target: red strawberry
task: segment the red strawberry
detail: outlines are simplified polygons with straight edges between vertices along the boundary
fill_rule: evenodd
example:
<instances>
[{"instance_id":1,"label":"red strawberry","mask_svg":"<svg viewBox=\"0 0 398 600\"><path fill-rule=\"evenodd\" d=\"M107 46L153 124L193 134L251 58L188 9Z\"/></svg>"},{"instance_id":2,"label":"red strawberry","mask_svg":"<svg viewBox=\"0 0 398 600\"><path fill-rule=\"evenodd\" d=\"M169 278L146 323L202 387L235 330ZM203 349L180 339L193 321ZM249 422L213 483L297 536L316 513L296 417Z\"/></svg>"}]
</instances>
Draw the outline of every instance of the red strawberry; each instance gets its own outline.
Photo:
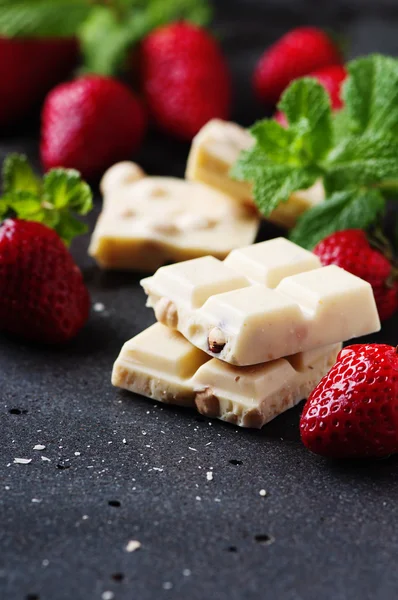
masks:
<instances>
[{"instance_id":1,"label":"red strawberry","mask_svg":"<svg viewBox=\"0 0 398 600\"><path fill-rule=\"evenodd\" d=\"M381 457L398 452L398 356L397 349L385 344L364 344L346 347L338 355L337 362L309 396L302 413L300 424L301 438L305 446L315 453L330 457Z\"/></svg>"},{"instance_id":2,"label":"red strawberry","mask_svg":"<svg viewBox=\"0 0 398 600\"><path fill-rule=\"evenodd\" d=\"M348 74L344 66L340 65L333 65L318 70L311 73L309 76L314 77L326 90L330 97L332 110L339 110L344 106L341 97L341 91L342 85Z\"/></svg>"},{"instance_id":3,"label":"red strawberry","mask_svg":"<svg viewBox=\"0 0 398 600\"><path fill-rule=\"evenodd\" d=\"M390 317L398 310L398 283L393 277L393 268L391 262L380 252L371 247L364 231L356 229L335 232L317 244L313 251L320 259L323 265L335 264L369 282L372 286L381 321Z\"/></svg>"},{"instance_id":4,"label":"red strawberry","mask_svg":"<svg viewBox=\"0 0 398 600\"><path fill-rule=\"evenodd\" d=\"M125 85L109 77L90 75L58 86L51 91L45 101L42 114L41 143L40 148L42 162L46 170L59 166L74 168L80 171L88 179L101 175L105 169L114 163L130 157L138 148L143 138L146 126L145 114L139 100Z\"/></svg>"},{"instance_id":5,"label":"red strawberry","mask_svg":"<svg viewBox=\"0 0 398 600\"><path fill-rule=\"evenodd\" d=\"M230 77L226 62L217 43L210 34L203 29L190 23L180 22L161 27L149 34L142 44L139 57L141 84L150 111L157 125L165 131L182 139L191 140L206 122L213 118L227 119L229 115L230 101Z\"/></svg>"},{"instance_id":6,"label":"red strawberry","mask_svg":"<svg viewBox=\"0 0 398 600\"><path fill-rule=\"evenodd\" d=\"M339 110L344 106L341 97L341 87L348 74L344 66L338 65L332 65L334 66L327 67L311 73L307 76L314 77L325 88L329 95L331 103L332 110ZM284 114L279 110L274 117L277 122L285 128L287 125L287 120Z\"/></svg>"},{"instance_id":7,"label":"red strawberry","mask_svg":"<svg viewBox=\"0 0 398 600\"><path fill-rule=\"evenodd\" d=\"M266 103L275 104L284 90L292 80L301 77L321 68L342 63L342 57L337 47L324 31L314 27L302 27L291 30L270 47L260 58L255 69L253 83L258 98Z\"/></svg>"},{"instance_id":8,"label":"red strawberry","mask_svg":"<svg viewBox=\"0 0 398 600\"><path fill-rule=\"evenodd\" d=\"M42 100L47 92L57 83L68 76L77 63L78 57L78 42L72 38L62 38L58 39L44 38L39 39L9 38L0 37L0 80L3 84L0 99L0 127L10 126L23 117L37 104Z\"/></svg>"},{"instance_id":9,"label":"red strawberry","mask_svg":"<svg viewBox=\"0 0 398 600\"><path fill-rule=\"evenodd\" d=\"M0 329L34 341L49 343L61 343L73 338L85 323L88 317L90 305L90 298L81 273L69 252L57 233L43 224L15 219L7 219L0 228Z\"/></svg>"}]
</instances>

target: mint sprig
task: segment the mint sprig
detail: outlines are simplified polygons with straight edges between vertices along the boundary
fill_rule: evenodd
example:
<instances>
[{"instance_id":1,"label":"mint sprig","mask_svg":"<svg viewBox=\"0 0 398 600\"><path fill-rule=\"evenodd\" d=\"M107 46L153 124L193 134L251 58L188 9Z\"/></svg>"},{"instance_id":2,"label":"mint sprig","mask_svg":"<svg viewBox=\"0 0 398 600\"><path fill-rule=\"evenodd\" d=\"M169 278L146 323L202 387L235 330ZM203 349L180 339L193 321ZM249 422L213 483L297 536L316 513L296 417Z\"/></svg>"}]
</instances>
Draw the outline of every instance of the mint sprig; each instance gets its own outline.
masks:
<instances>
[{"instance_id":1,"label":"mint sprig","mask_svg":"<svg viewBox=\"0 0 398 600\"><path fill-rule=\"evenodd\" d=\"M293 82L283 95L278 107L287 116L288 126L285 130L272 120L266 119L254 125L250 130L255 142L252 148L242 153L231 173L237 178L252 183L254 199L261 212L267 217L281 202L287 201L292 192L310 187L316 179L321 178L326 192L325 202L308 210L300 219L290 234L291 239L309 249L329 233L348 228L367 228L384 215L387 194L398 191L398 60L380 55L373 55L348 63L349 76L344 85L343 94L345 105L341 111L333 114L328 96L320 84L308 77Z\"/></svg>"},{"instance_id":2,"label":"mint sprig","mask_svg":"<svg viewBox=\"0 0 398 600\"><path fill-rule=\"evenodd\" d=\"M54 229L68 246L74 237L87 231L87 226L74 215L85 215L92 209L92 192L87 183L81 179L80 173L72 169L55 168L51 170L41 179L34 173L25 155L11 154L4 160L2 172L3 178L3 194L0 198L0 216L3 218L11 216L15 216L21 219L42 223Z\"/></svg>"}]
</instances>

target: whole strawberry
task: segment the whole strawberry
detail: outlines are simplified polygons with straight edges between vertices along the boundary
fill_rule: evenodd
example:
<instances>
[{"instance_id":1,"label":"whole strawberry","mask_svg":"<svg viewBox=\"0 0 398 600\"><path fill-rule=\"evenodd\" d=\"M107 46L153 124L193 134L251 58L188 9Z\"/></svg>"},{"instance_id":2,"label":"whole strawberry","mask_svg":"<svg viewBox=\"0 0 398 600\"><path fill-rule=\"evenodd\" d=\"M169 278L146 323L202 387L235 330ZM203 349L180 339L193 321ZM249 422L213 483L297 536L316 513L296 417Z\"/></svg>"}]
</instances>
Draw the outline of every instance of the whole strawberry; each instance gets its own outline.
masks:
<instances>
[{"instance_id":1,"label":"whole strawberry","mask_svg":"<svg viewBox=\"0 0 398 600\"><path fill-rule=\"evenodd\" d=\"M341 91L342 85L348 74L344 66L340 65L333 65L333 66L322 68L307 75L314 78L325 88L328 93L330 98L331 108L334 110L340 110L343 106L343 102L341 96ZM275 120L285 128L287 125L287 121L285 115L280 110L274 116Z\"/></svg>"},{"instance_id":2,"label":"whole strawberry","mask_svg":"<svg viewBox=\"0 0 398 600\"><path fill-rule=\"evenodd\" d=\"M187 22L179 22L156 29L148 35L141 45L139 59L141 84L148 107L155 122L163 130L181 139L191 140L207 121L213 118L227 119L229 115L231 90L230 77L226 62L216 41L202 28Z\"/></svg>"},{"instance_id":3,"label":"whole strawberry","mask_svg":"<svg viewBox=\"0 0 398 600\"><path fill-rule=\"evenodd\" d=\"M301 27L292 30L283 36L262 55L257 64L254 74L253 83L256 94L261 101L270 104L276 104L281 94L291 81L325 67L342 64L342 58L338 49L331 39L320 29L313 27Z\"/></svg>"},{"instance_id":4,"label":"whole strawberry","mask_svg":"<svg viewBox=\"0 0 398 600\"><path fill-rule=\"evenodd\" d=\"M316 245L313 251L320 259L323 265L335 264L369 282L372 286L379 314L381 320L385 320L392 316L398 309L398 283L394 276L392 263L381 252L372 248L364 231L357 229L351 229L334 233L327 237Z\"/></svg>"},{"instance_id":5,"label":"whole strawberry","mask_svg":"<svg viewBox=\"0 0 398 600\"><path fill-rule=\"evenodd\" d=\"M7 219L0 228L0 329L34 341L46 343L61 343L73 338L85 323L88 317L90 305L90 298L81 273L63 242L57 233L43 224L16 219Z\"/></svg>"},{"instance_id":6,"label":"whole strawberry","mask_svg":"<svg viewBox=\"0 0 398 600\"><path fill-rule=\"evenodd\" d=\"M337 362L309 396L302 413L300 424L301 438L305 446L315 453L328 457L340 458L345 457L382 457L398 452L398 354L396 348L383 344L364 344L346 347L338 355Z\"/></svg>"},{"instance_id":7,"label":"whole strawberry","mask_svg":"<svg viewBox=\"0 0 398 600\"><path fill-rule=\"evenodd\" d=\"M16 121L26 116L36 104L42 101L46 93L56 84L69 75L77 63L79 52L77 40L73 38L38 38L34 39L10 38L2 36L0 40L0 79L2 83L2 90L0 98L0 127L4 128L15 125Z\"/></svg>"},{"instance_id":8,"label":"whole strawberry","mask_svg":"<svg viewBox=\"0 0 398 600\"><path fill-rule=\"evenodd\" d=\"M89 75L58 86L49 93L45 101L42 113L40 152L43 165L46 170L59 166L74 168L80 171L85 178L92 178L100 176L106 168L119 161L130 157L138 148L143 138L146 127L145 114L140 102L133 92L123 84L109 77Z\"/></svg>"}]
</instances>

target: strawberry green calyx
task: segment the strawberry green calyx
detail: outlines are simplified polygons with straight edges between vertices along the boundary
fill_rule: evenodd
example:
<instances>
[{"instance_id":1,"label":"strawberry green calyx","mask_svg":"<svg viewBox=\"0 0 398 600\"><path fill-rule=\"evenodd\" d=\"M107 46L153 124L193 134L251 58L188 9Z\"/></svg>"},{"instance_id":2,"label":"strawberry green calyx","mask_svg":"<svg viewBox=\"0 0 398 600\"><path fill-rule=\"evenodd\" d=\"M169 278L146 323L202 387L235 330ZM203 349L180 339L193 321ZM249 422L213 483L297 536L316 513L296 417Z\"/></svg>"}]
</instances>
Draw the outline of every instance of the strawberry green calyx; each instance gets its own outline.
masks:
<instances>
[{"instance_id":1,"label":"strawberry green calyx","mask_svg":"<svg viewBox=\"0 0 398 600\"><path fill-rule=\"evenodd\" d=\"M26 156L18 154L10 154L3 163L3 194L0 198L0 216L4 218L12 216L25 220L42 223L54 229L68 246L74 237L87 231L87 226L82 222L74 215L86 215L92 208L92 193L88 184L82 180L78 171L71 169L56 168L49 171L42 179L35 174L28 162Z\"/></svg>"},{"instance_id":2,"label":"strawberry green calyx","mask_svg":"<svg viewBox=\"0 0 398 600\"><path fill-rule=\"evenodd\" d=\"M333 112L327 94L314 79L305 78L294 81L283 95L278 107L286 116L289 126L285 128L269 118L255 124L250 130L255 140L254 146L242 153L232 172L235 178L253 183L254 202L266 217L282 202L286 202L294 191L310 187L318 178L322 180L326 193L326 201L303 213L290 235L293 241L310 249L324 237L336 231L354 228L366 229L380 221L385 212L386 199L398 190L398 60L377 54L351 61L347 66L349 75L342 87L344 106L339 112Z\"/></svg>"}]
</instances>

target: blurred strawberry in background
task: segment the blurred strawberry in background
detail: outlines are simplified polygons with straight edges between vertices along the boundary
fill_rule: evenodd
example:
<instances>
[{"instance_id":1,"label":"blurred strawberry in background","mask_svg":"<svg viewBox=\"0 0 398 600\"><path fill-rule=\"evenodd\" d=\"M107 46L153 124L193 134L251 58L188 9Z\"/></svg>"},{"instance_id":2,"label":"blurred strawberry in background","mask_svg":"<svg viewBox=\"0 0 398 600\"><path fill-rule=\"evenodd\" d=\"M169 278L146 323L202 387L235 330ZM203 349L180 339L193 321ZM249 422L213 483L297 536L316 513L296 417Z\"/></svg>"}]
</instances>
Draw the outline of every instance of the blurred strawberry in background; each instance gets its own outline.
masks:
<instances>
[{"instance_id":1,"label":"blurred strawberry in background","mask_svg":"<svg viewBox=\"0 0 398 600\"><path fill-rule=\"evenodd\" d=\"M78 62L79 51L77 40L73 38L61 39L27 39L9 38L0 37L0 79L2 83L0 98L0 127L3 128L11 125L19 119L23 117L44 98L45 94L57 83L68 77Z\"/></svg>"},{"instance_id":2,"label":"blurred strawberry in background","mask_svg":"<svg viewBox=\"0 0 398 600\"><path fill-rule=\"evenodd\" d=\"M322 68L307 75L314 78L325 88L329 95L332 109L337 111L343 107L343 103L341 93L342 86L348 74L344 66L340 65L333 65L333 66ZM287 125L287 121L285 116L281 111L277 111L274 117L277 122L285 128Z\"/></svg>"},{"instance_id":3,"label":"blurred strawberry in background","mask_svg":"<svg viewBox=\"0 0 398 600\"><path fill-rule=\"evenodd\" d=\"M337 46L329 36L323 30L313 27L300 27L292 30L283 36L269 48L261 56L256 66L253 78L253 87L258 98L266 104L276 104L285 88L295 79L318 71L322 68L342 64L343 58Z\"/></svg>"},{"instance_id":4,"label":"blurred strawberry in background","mask_svg":"<svg viewBox=\"0 0 398 600\"><path fill-rule=\"evenodd\" d=\"M49 93L43 106L40 150L42 163L46 170L60 166L78 169L86 179L100 176L106 168L114 163L127 158L138 149L144 136L146 125L146 115L140 101L129 87L110 77L90 75L59 85Z\"/></svg>"},{"instance_id":5,"label":"blurred strawberry in background","mask_svg":"<svg viewBox=\"0 0 398 600\"><path fill-rule=\"evenodd\" d=\"M156 124L165 131L179 138L189 140L212 118L228 119L230 110L231 84L228 66L216 41L205 29L186 22L180 22L157 29L148 35L141 45L139 59L142 90L150 112Z\"/></svg>"}]
</instances>

